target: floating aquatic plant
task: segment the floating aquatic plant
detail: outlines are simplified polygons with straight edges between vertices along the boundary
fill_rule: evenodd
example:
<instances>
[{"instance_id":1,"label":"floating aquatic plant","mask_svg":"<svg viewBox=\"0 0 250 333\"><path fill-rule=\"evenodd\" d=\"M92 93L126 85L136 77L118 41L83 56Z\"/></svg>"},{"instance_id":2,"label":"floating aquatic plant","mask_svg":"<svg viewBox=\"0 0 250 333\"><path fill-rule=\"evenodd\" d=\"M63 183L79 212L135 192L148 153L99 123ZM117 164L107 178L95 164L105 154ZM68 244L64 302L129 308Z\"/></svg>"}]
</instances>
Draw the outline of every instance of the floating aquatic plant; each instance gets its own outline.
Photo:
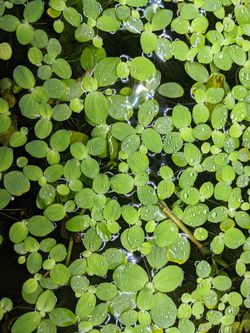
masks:
<instances>
[{"instance_id":1,"label":"floating aquatic plant","mask_svg":"<svg viewBox=\"0 0 250 333\"><path fill-rule=\"evenodd\" d=\"M250 256L249 177L250 121L249 106L250 72L249 63L250 10L248 1L227 0L175 1L120 0L116 1L13 0L0 2L0 61L3 69L0 80L0 213L8 222L7 232L2 227L0 244L7 238L11 241L20 265L25 266L27 274L19 291L25 305L21 306L6 293L0 301L0 319L10 333L88 332L92 333L203 332L243 333L249 331L250 283Z\"/></svg>"}]
</instances>

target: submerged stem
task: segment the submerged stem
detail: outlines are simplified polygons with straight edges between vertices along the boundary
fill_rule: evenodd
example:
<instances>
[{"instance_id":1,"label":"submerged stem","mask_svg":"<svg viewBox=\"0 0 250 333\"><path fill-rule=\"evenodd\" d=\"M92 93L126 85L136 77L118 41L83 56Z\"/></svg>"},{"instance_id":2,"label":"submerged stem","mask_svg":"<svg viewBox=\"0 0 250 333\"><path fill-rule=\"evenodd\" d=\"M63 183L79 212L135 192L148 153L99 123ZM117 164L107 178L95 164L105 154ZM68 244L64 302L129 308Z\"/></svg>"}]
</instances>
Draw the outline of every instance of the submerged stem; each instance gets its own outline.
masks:
<instances>
[{"instance_id":1,"label":"submerged stem","mask_svg":"<svg viewBox=\"0 0 250 333\"><path fill-rule=\"evenodd\" d=\"M208 251L193 235L189 230L183 223L169 208L166 204L165 202L161 201L160 200L159 205L163 213L169 218L186 234L190 240L192 242L196 245L202 254L205 255L209 252Z\"/></svg>"},{"instance_id":2,"label":"submerged stem","mask_svg":"<svg viewBox=\"0 0 250 333\"><path fill-rule=\"evenodd\" d=\"M68 266L69 266L70 261L73 247L74 240L73 242L73 237L71 234L69 241L67 255L65 265Z\"/></svg>"}]
</instances>

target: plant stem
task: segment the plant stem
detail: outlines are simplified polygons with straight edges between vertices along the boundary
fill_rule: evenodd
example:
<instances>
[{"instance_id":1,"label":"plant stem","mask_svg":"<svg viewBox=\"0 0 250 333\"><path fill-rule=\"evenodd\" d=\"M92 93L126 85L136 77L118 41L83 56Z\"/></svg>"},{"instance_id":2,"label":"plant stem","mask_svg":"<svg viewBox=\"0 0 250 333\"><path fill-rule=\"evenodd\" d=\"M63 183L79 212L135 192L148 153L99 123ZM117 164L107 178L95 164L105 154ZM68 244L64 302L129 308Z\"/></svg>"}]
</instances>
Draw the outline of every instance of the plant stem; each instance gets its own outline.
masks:
<instances>
[{"instance_id":1,"label":"plant stem","mask_svg":"<svg viewBox=\"0 0 250 333\"><path fill-rule=\"evenodd\" d=\"M68 266L69 266L70 261L73 247L73 242L74 244L73 240L73 236L71 234L69 242L68 247L67 255L65 265Z\"/></svg>"},{"instance_id":2,"label":"plant stem","mask_svg":"<svg viewBox=\"0 0 250 333\"><path fill-rule=\"evenodd\" d=\"M186 234L190 240L192 242L196 245L202 254L203 255L205 255L210 252L198 241L183 223L169 208L166 204L165 202L161 201L160 200L159 205L163 213L169 218Z\"/></svg>"}]
</instances>

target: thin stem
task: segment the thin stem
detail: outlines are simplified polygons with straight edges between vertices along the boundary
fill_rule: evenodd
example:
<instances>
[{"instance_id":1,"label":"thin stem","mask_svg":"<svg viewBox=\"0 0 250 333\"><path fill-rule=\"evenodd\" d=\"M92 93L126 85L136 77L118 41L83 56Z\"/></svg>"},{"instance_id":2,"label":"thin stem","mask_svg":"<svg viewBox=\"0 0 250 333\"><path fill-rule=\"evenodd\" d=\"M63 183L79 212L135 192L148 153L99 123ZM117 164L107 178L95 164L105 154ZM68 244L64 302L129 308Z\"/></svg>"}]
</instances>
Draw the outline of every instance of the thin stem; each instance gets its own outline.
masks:
<instances>
[{"instance_id":1,"label":"thin stem","mask_svg":"<svg viewBox=\"0 0 250 333\"><path fill-rule=\"evenodd\" d=\"M0 215L7 217L16 221L20 221L20 219L18 219L10 215L6 214L2 212L0 212Z\"/></svg>"},{"instance_id":2,"label":"thin stem","mask_svg":"<svg viewBox=\"0 0 250 333\"><path fill-rule=\"evenodd\" d=\"M67 256L65 264L67 266L69 266L70 261L73 247L74 242L73 239L73 235L71 235L70 238L68 246Z\"/></svg>"},{"instance_id":3,"label":"thin stem","mask_svg":"<svg viewBox=\"0 0 250 333\"><path fill-rule=\"evenodd\" d=\"M198 248L203 255L205 255L209 252L208 251L193 235L183 223L169 208L162 200L161 202L160 200L159 205L163 213L175 223L188 237Z\"/></svg>"}]
</instances>

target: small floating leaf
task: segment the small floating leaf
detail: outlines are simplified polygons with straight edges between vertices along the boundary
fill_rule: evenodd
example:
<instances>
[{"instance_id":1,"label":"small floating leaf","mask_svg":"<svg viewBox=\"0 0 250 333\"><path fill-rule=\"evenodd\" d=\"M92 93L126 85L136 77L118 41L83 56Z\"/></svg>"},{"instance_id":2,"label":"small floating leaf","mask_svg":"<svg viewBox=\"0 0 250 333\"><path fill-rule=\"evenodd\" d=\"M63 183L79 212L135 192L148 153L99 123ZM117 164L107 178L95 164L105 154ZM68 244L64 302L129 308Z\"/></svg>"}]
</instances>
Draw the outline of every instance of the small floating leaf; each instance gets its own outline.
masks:
<instances>
[{"instance_id":1,"label":"small floating leaf","mask_svg":"<svg viewBox=\"0 0 250 333\"><path fill-rule=\"evenodd\" d=\"M169 82L162 84L158 89L159 93L164 96L170 98L176 98L180 97L184 94L184 90L183 90L182 86L175 82Z\"/></svg>"},{"instance_id":2,"label":"small floating leaf","mask_svg":"<svg viewBox=\"0 0 250 333\"><path fill-rule=\"evenodd\" d=\"M160 272L156 274L153 280L154 287L159 291L162 292L170 292L175 290L182 283L183 279L184 278L182 269L180 267L173 265L169 265L161 270Z\"/></svg>"},{"instance_id":3,"label":"small floating leaf","mask_svg":"<svg viewBox=\"0 0 250 333\"><path fill-rule=\"evenodd\" d=\"M143 268L136 264L129 263L125 263L127 264L122 265L115 269L115 270L113 274L113 278L117 286L121 291L126 292L135 292L141 290L145 285L148 281L148 277L147 274Z\"/></svg>"}]
</instances>

